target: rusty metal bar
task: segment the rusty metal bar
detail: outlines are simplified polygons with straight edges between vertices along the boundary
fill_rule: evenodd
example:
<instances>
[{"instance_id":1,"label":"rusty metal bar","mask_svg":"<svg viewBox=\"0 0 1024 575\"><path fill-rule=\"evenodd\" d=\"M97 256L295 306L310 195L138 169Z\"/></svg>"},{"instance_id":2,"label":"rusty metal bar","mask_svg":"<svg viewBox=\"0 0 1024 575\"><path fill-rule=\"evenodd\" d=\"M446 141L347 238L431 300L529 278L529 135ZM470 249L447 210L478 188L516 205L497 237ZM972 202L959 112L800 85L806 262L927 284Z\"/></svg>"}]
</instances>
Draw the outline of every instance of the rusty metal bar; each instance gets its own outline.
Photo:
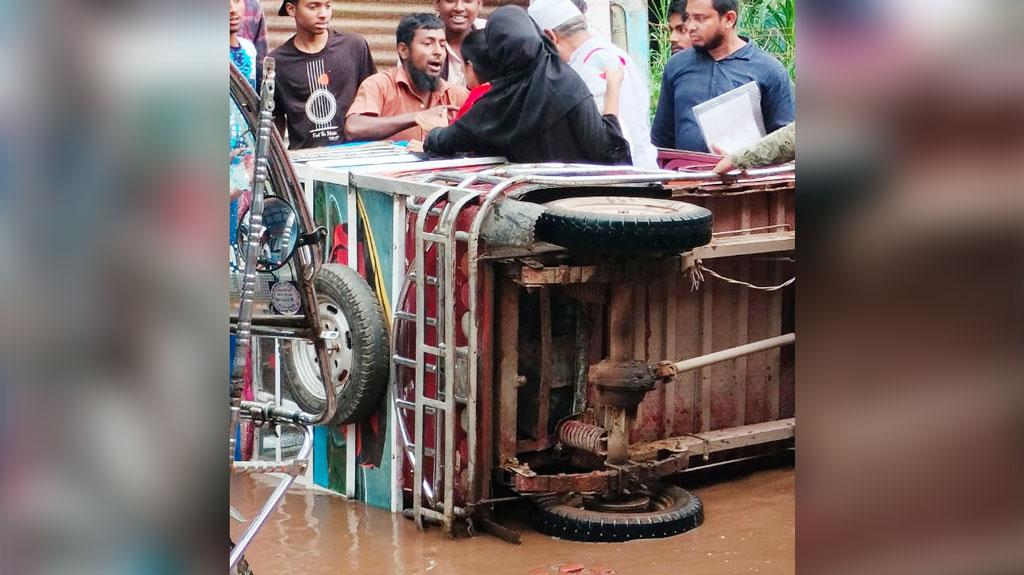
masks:
<instances>
[{"instance_id":1,"label":"rusty metal bar","mask_svg":"<svg viewBox=\"0 0 1024 575\"><path fill-rule=\"evenodd\" d=\"M613 362L624 362L632 359L632 316L633 312L632 305L632 285L622 282L615 284L612 288L611 304L609 314L609 360Z\"/></svg>"},{"instance_id":2,"label":"rusty metal bar","mask_svg":"<svg viewBox=\"0 0 1024 575\"><path fill-rule=\"evenodd\" d=\"M626 362L633 358L632 339L632 302L633 290L631 285L625 282L619 282L612 286L612 294L609 315L609 362ZM623 464L628 460L629 450L628 439L629 419L626 411L622 406L605 406L605 426L609 431L607 442L607 462L611 464Z\"/></svg>"},{"instance_id":3,"label":"rusty metal bar","mask_svg":"<svg viewBox=\"0 0 1024 575\"><path fill-rule=\"evenodd\" d=\"M628 460L629 454L628 433L629 423L625 408L614 406L607 406L605 411L606 427L610 430L607 440L607 463L618 465L624 464Z\"/></svg>"},{"instance_id":4,"label":"rusty metal bar","mask_svg":"<svg viewBox=\"0 0 1024 575\"><path fill-rule=\"evenodd\" d=\"M498 340L502 344L493 346L496 352L500 349L498 387L498 423L497 428L498 464L503 464L516 457L517 387L518 374L519 300L518 285L502 276L499 291L499 301L500 334Z\"/></svg>"},{"instance_id":5,"label":"rusty metal bar","mask_svg":"<svg viewBox=\"0 0 1024 575\"><path fill-rule=\"evenodd\" d=\"M253 325L262 325L278 327L308 328L308 320L302 315L289 316L283 315L259 314L253 314L251 320ZM230 323L238 323L238 318L237 314L233 314L230 318Z\"/></svg>"},{"instance_id":6,"label":"rusty metal bar","mask_svg":"<svg viewBox=\"0 0 1024 575\"><path fill-rule=\"evenodd\" d=\"M553 360L551 325L551 313L550 291L546 289L539 292L540 332L540 371L538 381L537 404L537 420L534 437L539 440L548 437L548 421L550 413L550 396L552 380Z\"/></svg>"},{"instance_id":7,"label":"rusty metal bar","mask_svg":"<svg viewBox=\"0 0 1024 575\"><path fill-rule=\"evenodd\" d=\"M491 497L491 476L490 471L494 465L494 382L495 376L493 347L494 335L494 307L495 287L494 264L482 264L481 284L480 288L483 298L483 308L480 312L481 323L478 343L470 349L486 348L491 351L480 357L478 397L472 403L479 402L480 408L479 426L477 430L480 444L477 449L479 460L476 466L484 473L474 476L475 482L470 491L470 501Z\"/></svg>"},{"instance_id":8,"label":"rusty metal bar","mask_svg":"<svg viewBox=\"0 0 1024 575\"><path fill-rule=\"evenodd\" d=\"M310 341L317 338L318 334L313 330L309 328L280 327L260 325L251 325L249 332L253 337L265 337L283 339L295 339L299 340ZM229 334L234 335L238 332L237 324L232 323L229 327Z\"/></svg>"}]
</instances>

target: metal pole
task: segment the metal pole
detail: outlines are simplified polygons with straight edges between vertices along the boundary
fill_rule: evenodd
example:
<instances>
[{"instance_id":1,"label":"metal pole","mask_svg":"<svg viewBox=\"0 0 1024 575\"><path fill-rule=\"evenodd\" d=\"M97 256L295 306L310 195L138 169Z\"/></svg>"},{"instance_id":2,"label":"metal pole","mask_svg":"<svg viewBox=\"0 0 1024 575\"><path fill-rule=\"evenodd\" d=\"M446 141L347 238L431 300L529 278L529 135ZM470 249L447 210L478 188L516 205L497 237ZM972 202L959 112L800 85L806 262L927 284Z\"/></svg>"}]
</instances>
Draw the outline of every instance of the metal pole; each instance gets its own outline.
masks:
<instances>
[{"instance_id":1,"label":"metal pole","mask_svg":"<svg viewBox=\"0 0 1024 575\"><path fill-rule=\"evenodd\" d=\"M794 343L796 339L795 332L723 350L677 362L673 365L677 373L693 370L758 352Z\"/></svg>"},{"instance_id":2,"label":"metal pole","mask_svg":"<svg viewBox=\"0 0 1024 575\"><path fill-rule=\"evenodd\" d=\"M607 406L605 413L606 423L605 427L609 430L607 441L607 454L606 461L611 464L618 465L626 463L629 455L628 432L629 422L625 408L614 406Z\"/></svg>"},{"instance_id":3,"label":"metal pole","mask_svg":"<svg viewBox=\"0 0 1024 575\"><path fill-rule=\"evenodd\" d=\"M235 546L231 550L229 558L229 569L233 569L237 564L254 537L270 515L280 502L296 478L293 470L280 483L264 506ZM304 439L300 450L294 461L298 463L307 461L312 450L313 444L313 438L312 427L303 425Z\"/></svg>"},{"instance_id":4,"label":"metal pole","mask_svg":"<svg viewBox=\"0 0 1024 575\"><path fill-rule=\"evenodd\" d=\"M253 337L266 337L278 339L289 339L306 341L310 342L320 337L321 333L313 331L309 328L302 328L282 327L253 325L250 329L250 335ZM237 324L232 324L229 328L229 333L234 335L238 332Z\"/></svg>"},{"instance_id":5,"label":"metal pole","mask_svg":"<svg viewBox=\"0 0 1024 575\"><path fill-rule=\"evenodd\" d=\"M632 359L633 352L632 339L632 323L631 319L632 287L623 281L612 285L611 303L609 313L609 362L626 362ZM626 411L622 406L606 406L605 411L605 426L608 430L607 451L607 463L619 465L628 461L628 433L629 423Z\"/></svg>"},{"instance_id":6,"label":"metal pole","mask_svg":"<svg viewBox=\"0 0 1024 575\"><path fill-rule=\"evenodd\" d=\"M623 282L613 284L609 317L609 361L614 362L624 362L632 359L632 311L631 307L632 301L632 286Z\"/></svg>"},{"instance_id":7,"label":"metal pole","mask_svg":"<svg viewBox=\"0 0 1024 575\"><path fill-rule=\"evenodd\" d=\"M282 405L282 395L280 369L279 340L275 338L273 341L274 345L273 355L274 359L274 400L277 405ZM278 463L282 461L282 428L279 423L276 427L277 440L275 450L275 459ZM324 390L330 393L329 389ZM328 388L331 386L324 386Z\"/></svg>"},{"instance_id":8,"label":"metal pole","mask_svg":"<svg viewBox=\"0 0 1024 575\"><path fill-rule=\"evenodd\" d=\"M269 176L269 167L267 158L273 121L275 68L273 59L267 59L264 64L264 81L261 94L259 119L254 157L255 166L252 187L252 200L249 212L249 227L242 247L244 251L243 284L240 297L236 336L236 345L234 361L231 374L232 396L240 396L244 381L245 366L250 353L251 339L251 325L258 280L257 265L261 237L264 230L263 221L264 192Z\"/></svg>"}]
</instances>

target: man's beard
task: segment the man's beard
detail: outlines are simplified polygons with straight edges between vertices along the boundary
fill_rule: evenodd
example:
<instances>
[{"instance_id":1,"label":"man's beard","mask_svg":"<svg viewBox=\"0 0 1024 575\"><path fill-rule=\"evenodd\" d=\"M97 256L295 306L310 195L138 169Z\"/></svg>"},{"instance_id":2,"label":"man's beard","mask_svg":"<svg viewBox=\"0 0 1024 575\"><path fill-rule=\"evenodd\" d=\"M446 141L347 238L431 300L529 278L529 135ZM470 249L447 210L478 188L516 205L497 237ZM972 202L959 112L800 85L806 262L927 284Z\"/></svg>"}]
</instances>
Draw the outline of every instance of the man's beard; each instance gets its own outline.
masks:
<instances>
[{"instance_id":1,"label":"man's beard","mask_svg":"<svg viewBox=\"0 0 1024 575\"><path fill-rule=\"evenodd\" d=\"M725 39L725 33L719 30L704 46L693 45L693 48L703 52L708 52L716 49L724 43Z\"/></svg>"},{"instance_id":2,"label":"man's beard","mask_svg":"<svg viewBox=\"0 0 1024 575\"><path fill-rule=\"evenodd\" d=\"M405 64L406 70L416 90L422 92L432 92L436 90L439 78L438 76L432 76L426 72L417 68L406 62Z\"/></svg>"}]
</instances>

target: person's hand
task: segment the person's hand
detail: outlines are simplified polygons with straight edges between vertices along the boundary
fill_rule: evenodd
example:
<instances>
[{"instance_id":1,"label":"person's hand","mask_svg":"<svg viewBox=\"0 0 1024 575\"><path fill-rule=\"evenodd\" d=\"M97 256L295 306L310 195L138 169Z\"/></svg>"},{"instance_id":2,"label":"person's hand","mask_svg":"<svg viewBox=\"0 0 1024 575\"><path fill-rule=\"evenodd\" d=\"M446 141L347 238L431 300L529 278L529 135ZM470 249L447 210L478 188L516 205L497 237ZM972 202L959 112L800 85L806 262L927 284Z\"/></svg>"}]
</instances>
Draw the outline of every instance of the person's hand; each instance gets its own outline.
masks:
<instances>
[{"instance_id":1,"label":"person's hand","mask_svg":"<svg viewBox=\"0 0 1024 575\"><path fill-rule=\"evenodd\" d=\"M730 155L726 154L715 166L712 171L720 175L723 175L735 168Z\"/></svg>"},{"instance_id":2,"label":"person's hand","mask_svg":"<svg viewBox=\"0 0 1024 575\"><path fill-rule=\"evenodd\" d=\"M625 67L616 62L611 64L604 68L605 79L609 86L621 86L624 76Z\"/></svg>"},{"instance_id":3,"label":"person's hand","mask_svg":"<svg viewBox=\"0 0 1024 575\"><path fill-rule=\"evenodd\" d=\"M606 90L603 114L618 116L619 112L620 93L624 75L624 66L617 61L606 66L602 74L606 81Z\"/></svg>"},{"instance_id":4,"label":"person's hand","mask_svg":"<svg viewBox=\"0 0 1024 575\"><path fill-rule=\"evenodd\" d=\"M734 169L734 165L730 154L713 142L709 142L709 147L714 154L722 156L722 158L715 166L712 171L720 175L722 175Z\"/></svg>"},{"instance_id":5,"label":"person's hand","mask_svg":"<svg viewBox=\"0 0 1024 575\"><path fill-rule=\"evenodd\" d=\"M449 114L459 109L454 106L440 105L429 109L421 111L416 114L416 123L423 131L428 133L435 128L447 127L449 124Z\"/></svg>"},{"instance_id":6,"label":"person's hand","mask_svg":"<svg viewBox=\"0 0 1024 575\"><path fill-rule=\"evenodd\" d=\"M407 148L408 151L414 153L424 153L424 147L422 141L413 139L408 141Z\"/></svg>"}]
</instances>

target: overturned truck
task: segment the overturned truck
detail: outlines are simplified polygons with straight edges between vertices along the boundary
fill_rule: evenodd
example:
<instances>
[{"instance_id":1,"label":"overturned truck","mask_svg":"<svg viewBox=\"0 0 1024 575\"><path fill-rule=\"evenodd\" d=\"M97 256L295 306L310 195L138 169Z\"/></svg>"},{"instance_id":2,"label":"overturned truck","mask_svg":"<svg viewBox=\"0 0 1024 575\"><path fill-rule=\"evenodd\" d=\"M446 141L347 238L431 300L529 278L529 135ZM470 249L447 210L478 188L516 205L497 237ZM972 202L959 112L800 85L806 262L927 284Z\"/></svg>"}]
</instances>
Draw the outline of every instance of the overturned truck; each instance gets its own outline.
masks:
<instances>
[{"instance_id":1,"label":"overturned truck","mask_svg":"<svg viewBox=\"0 0 1024 575\"><path fill-rule=\"evenodd\" d=\"M392 509L405 509L421 526L436 521L450 533L481 528L515 539L489 516L494 503L525 496L536 508L530 515L537 530L571 540L608 541L675 535L698 525L704 516L700 500L665 479L682 471L791 446L795 436L793 349L794 207L795 182L792 165L751 171L723 180L707 171L713 157L663 152L662 161L671 170L644 173L629 169L571 165L509 165L493 158L411 163L351 170L339 179L368 231L387 220L385 234L349 232L356 250L390 252L390 266L378 265L373 273L391 274L392 360ZM324 176L323 164L304 172L313 179Z\"/></svg>"}]
</instances>

